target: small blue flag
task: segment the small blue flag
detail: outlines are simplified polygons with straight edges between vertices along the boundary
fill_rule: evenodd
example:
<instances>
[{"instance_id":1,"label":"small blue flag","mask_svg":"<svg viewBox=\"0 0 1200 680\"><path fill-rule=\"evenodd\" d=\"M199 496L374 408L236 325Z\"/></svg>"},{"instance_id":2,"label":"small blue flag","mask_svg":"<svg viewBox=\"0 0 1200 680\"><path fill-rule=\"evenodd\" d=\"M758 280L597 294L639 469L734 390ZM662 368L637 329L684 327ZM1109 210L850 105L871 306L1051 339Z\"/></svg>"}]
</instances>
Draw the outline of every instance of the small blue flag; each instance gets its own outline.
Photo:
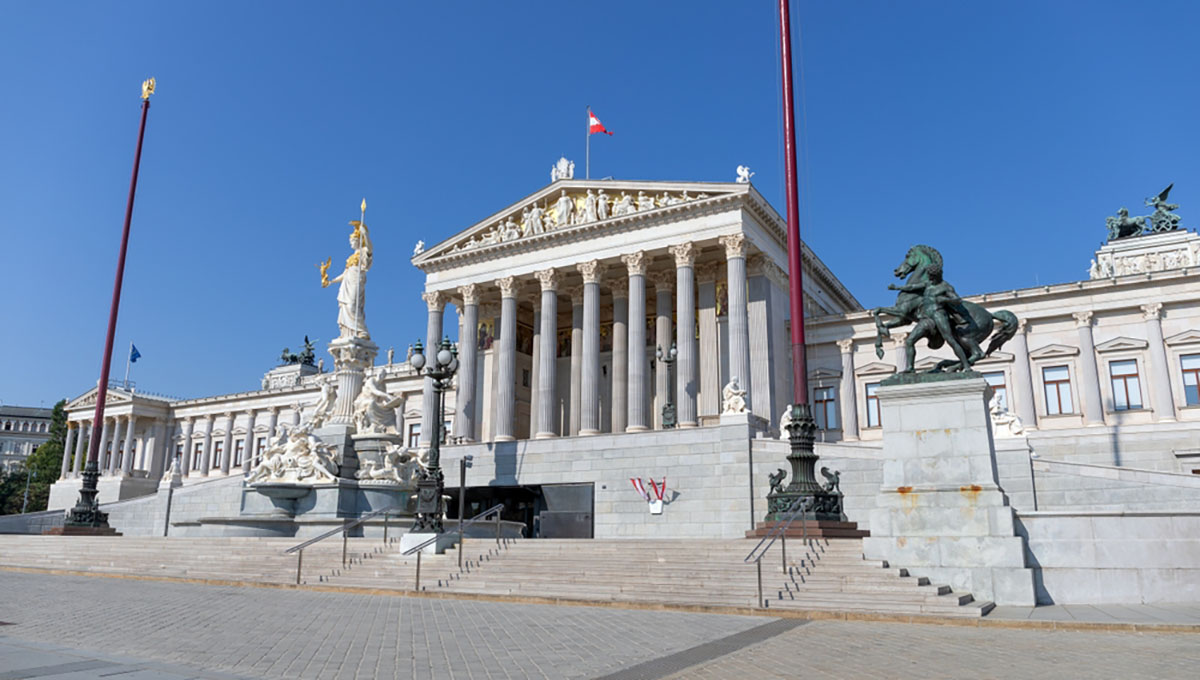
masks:
<instances>
[{"instance_id":1,"label":"small blue flag","mask_svg":"<svg viewBox=\"0 0 1200 680\"><path fill-rule=\"evenodd\" d=\"M133 363L137 361L141 357L140 353L135 346L131 342L130 362Z\"/></svg>"}]
</instances>

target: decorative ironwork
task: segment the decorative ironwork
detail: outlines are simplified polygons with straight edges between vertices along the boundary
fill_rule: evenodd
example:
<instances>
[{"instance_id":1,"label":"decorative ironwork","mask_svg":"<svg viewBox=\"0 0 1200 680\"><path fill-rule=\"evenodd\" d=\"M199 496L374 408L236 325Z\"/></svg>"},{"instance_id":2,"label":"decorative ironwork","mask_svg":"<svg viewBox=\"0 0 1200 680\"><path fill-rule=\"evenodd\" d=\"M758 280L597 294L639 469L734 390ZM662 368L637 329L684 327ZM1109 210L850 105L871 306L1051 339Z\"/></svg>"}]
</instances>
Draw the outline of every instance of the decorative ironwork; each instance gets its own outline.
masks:
<instances>
[{"instance_id":1,"label":"decorative ironwork","mask_svg":"<svg viewBox=\"0 0 1200 680\"><path fill-rule=\"evenodd\" d=\"M770 476L771 490L767 497L768 507L766 522L776 522L784 520L793 509L802 505L804 510L799 517L806 520L820 520L843 521L842 493L838 490L839 474L822 467L821 472L828 481L826 485L819 484L815 477L815 465L819 458L814 451L815 432L817 427L809 404L796 404L791 407L791 420L786 427L789 435L790 451L787 459L791 468L790 482L783 488L784 473L782 469Z\"/></svg>"},{"instance_id":2,"label":"decorative ironwork","mask_svg":"<svg viewBox=\"0 0 1200 680\"><path fill-rule=\"evenodd\" d=\"M666 394L666 402L662 408L662 429L674 429L677 424L676 406L673 400L671 387L675 382L674 366L677 358L677 347L673 341L670 349L665 353L660 344L657 348L656 356L659 361L666 365L668 380L668 388Z\"/></svg>"},{"instance_id":3,"label":"decorative ironwork","mask_svg":"<svg viewBox=\"0 0 1200 680\"><path fill-rule=\"evenodd\" d=\"M91 459L87 463L82 474L83 481L78 502L69 512L64 521L64 525L74 527L107 528L107 513L100 511L97 499L98 490L97 485L100 473L96 459Z\"/></svg>"},{"instance_id":4,"label":"decorative ironwork","mask_svg":"<svg viewBox=\"0 0 1200 680\"><path fill-rule=\"evenodd\" d=\"M412 529L412 533L443 533L444 499L444 476L440 466L440 447L444 431L444 397L458 368L457 349L445 336L428 366L419 340L414 346L410 363L420 374L430 378L435 395L436 411L433 434L425 466L418 474L416 516Z\"/></svg>"}]
</instances>

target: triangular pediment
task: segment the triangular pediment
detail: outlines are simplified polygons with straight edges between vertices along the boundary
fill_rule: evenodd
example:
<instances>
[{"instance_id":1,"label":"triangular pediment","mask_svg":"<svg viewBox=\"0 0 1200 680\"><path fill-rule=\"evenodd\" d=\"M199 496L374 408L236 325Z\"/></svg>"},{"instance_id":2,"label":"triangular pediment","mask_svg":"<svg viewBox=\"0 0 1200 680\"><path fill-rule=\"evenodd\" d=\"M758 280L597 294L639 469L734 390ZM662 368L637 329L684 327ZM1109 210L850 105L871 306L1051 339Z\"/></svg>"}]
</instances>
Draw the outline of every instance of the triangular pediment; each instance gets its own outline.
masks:
<instances>
[{"instance_id":1,"label":"triangular pediment","mask_svg":"<svg viewBox=\"0 0 1200 680\"><path fill-rule=\"evenodd\" d=\"M1079 348L1060 344L1050 344L1037 349L1030 352L1030 357L1034 359L1052 358L1061 357L1074 356L1079 354Z\"/></svg>"},{"instance_id":2,"label":"triangular pediment","mask_svg":"<svg viewBox=\"0 0 1200 680\"><path fill-rule=\"evenodd\" d=\"M414 253L412 261L418 267L446 258L468 257L477 252L500 252L526 245L553 240L561 234L619 226L638 219L707 206L748 194L751 185L734 183L590 180L570 179L557 181L493 214L455 235L425 250ZM601 209L599 203L602 191L606 207ZM589 207L588 192L592 193L593 207Z\"/></svg>"},{"instance_id":3,"label":"triangular pediment","mask_svg":"<svg viewBox=\"0 0 1200 680\"><path fill-rule=\"evenodd\" d=\"M818 368L809 372L809 380L815 380L839 378L843 375L841 370L828 368Z\"/></svg>"},{"instance_id":4,"label":"triangular pediment","mask_svg":"<svg viewBox=\"0 0 1200 680\"><path fill-rule=\"evenodd\" d=\"M855 369L855 376L871 376L892 374L896 372L896 367L891 364L880 362L873 362Z\"/></svg>"},{"instance_id":5,"label":"triangular pediment","mask_svg":"<svg viewBox=\"0 0 1200 680\"><path fill-rule=\"evenodd\" d=\"M914 368L919 371L926 371L934 368L944 359L940 357L929 356L916 360Z\"/></svg>"},{"instance_id":6,"label":"triangular pediment","mask_svg":"<svg viewBox=\"0 0 1200 680\"><path fill-rule=\"evenodd\" d=\"M1190 329L1171 336L1165 339L1165 343L1171 346L1193 344L1200 344L1200 330L1194 329Z\"/></svg>"},{"instance_id":7,"label":"triangular pediment","mask_svg":"<svg viewBox=\"0 0 1200 680\"><path fill-rule=\"evenodd\" d=\"M1145 349L1149 343L1145 340L1127 337L1117 337L1096 345L1096 352L1106 352L1126 350L1140 350Z\"/></svg>"},{"instance_id":8,"label":"triangular pediment","mask_svg":"<svg viewBox=\"0 0 1200 680\"><path fill-rule=\"evenodd\" d=\"M1003 363L1010 363L1014 361L1014 355L1005 352L995 351L989 356L983 358L976 362L975 366L985 366Z\"/></svg>"},{"instance_id":9,"label":"triangular pediment","mask_svg":"<svg viewBox=\"0 0 1200 680\"><path fill-rule=\"evenodd\" d=\"M66 409L68 411L95 406L97 401L98 388L92 388L67 404ZM132 402L132 396L128 393L118 388L110 388L106 391L105 406Z\"/></svg>"}]
</instances>

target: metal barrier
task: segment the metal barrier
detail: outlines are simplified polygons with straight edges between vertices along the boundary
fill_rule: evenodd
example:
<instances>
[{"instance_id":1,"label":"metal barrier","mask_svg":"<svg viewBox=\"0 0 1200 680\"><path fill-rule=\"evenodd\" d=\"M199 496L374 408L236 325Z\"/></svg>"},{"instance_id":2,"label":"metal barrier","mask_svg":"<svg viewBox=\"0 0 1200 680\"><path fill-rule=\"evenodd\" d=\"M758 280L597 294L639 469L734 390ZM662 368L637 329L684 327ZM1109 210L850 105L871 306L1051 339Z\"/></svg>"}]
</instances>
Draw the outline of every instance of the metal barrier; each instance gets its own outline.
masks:
<instances>
[{"instance_id":1,"label":"metal barrier","mask_svg":"<svg viewBox=\"0 0 1200 680\"><path fill-rule=\"evenodd\" d=\"M798 497L785 511L786 522L782 519L777 521L774 528L764 537L759 542L743 561L747 563L755 561L757 570L758 602L758 607L766 607L763 597L762 582L762 570L761 561L777 539L781 541L781 556L782 572L786 575L788 571L786 553L786 533L791 524L796 518L811 508L815 498L809 497ZM802 525L802 545L807 546L807 520Z\"/></svg>"},{"instance_id":2,"label":"metal barrier","mask_svg":"<svg viewBox=\"0 0 1200 680\"><path fill-rule=\"evenodd\" d=\"M420 591L420 574L422 549L437 542L441 538L452 533L458 533L459 537L458 544L458 564L461 571L465 528L493 514L496 534L495 538L498 548L501 544L500 512L504 509L504 504L497 504L465 521L461 517L455 530L442 532L404 551L401 555L406 556L416 553L415 585L413 590Z\"/></svg>"},{"instance_id":3,"label":"metal barrier","mask_svg":"<svg viewBox=\"0 0 1200 680\"><path fill-rule=\"evenodd\" d=\"M348 538L348 531L359 526L367 521L380 515L384 515L384 544L387 545L388 519L390 514L401 510L401 506L392 506L387 508L373 511L353 521L346 521L343 526L332 530L285 550L284 554L298 553L296 576L296 584L300 585L301 581L303 550L312 545L335 535L341 532L343 538L342 553L342 566L346 567Z\"/></svg>"}]
</instances>

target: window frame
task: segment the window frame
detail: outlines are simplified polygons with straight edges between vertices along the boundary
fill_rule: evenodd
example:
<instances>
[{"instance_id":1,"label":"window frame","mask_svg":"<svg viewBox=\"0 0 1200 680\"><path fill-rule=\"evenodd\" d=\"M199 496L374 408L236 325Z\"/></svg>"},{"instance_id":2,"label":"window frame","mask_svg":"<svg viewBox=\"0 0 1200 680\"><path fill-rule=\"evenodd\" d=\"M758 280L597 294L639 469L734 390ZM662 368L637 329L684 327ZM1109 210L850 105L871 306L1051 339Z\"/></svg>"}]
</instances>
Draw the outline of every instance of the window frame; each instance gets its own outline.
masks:
<instances>
[{"instance_id":1,"label":"window frame","mask_svg":"<svg viewBox=\"0 0 1200 680\"><path fill-rule=\"evenodd\" d=\"M882 383L877 381L875 382L869 382L864 384L864 396L865 420L867 429L882 428L882 418L881 407L877 392ZM875 423L872 425L872 412L874 416Z\"/></svg>"},{"instance_id":2,"label":"window frame","mask_svg":"<svg viewBox=\"0 0 1200 680\"><path fill-rule=\"evenodd\" d=\"M1074 392L1071 375L1071 364L1054 364L1041 366L1041 373L1046 416L1058 416L1077 415L1074 402ZM1066 378L1062 380L1047 380L1047 371L1055 370L1060 368L1066 371ZM1056 401L1058 408L1057 412L1051 412L1050 396L1050 385L1054 386ZM1069 410L1062 410L1062 394L1061 387L1064 383L1067 387L1067 406Z\"/></svg>"},{"instance_id":3,"label":"window frame","mask_svg":"<svg viewBox=\"0 0 1200 680\"><path fill-rule=\"evenodd\" d=\"M838 409L838 392L837 387L828 385L818 385L813 388L813 395L814 417L817 422L817 427L824 431L835 431L840 429L840 421ZM823 392L828 392L828 399L821 399ZM829 424L832 417L832 425Z\"/></svg>"},{"instance_id":4,"label":"window frame","mask_svg":"<svg viewBox=\"0 0 1200 680\"><path fill-rule=\"evenodd\" d=\"M1124 358L1108 360L1108 368L1110 383L1112 411L1119 412L1145 410L1141 386L1139 361L1135 358ZM1116 364L1131 364L1133 372L1118 375L1113 372ZM1134 392L1137 398L1136 405L1131 401L1130 380L1131 378L1135 388ZM1124 395L1124 407L1118 403L1118 383Z\"/></svg>"},{"instance_id":5,"label":"window frame","mask_svg":"<svg viewBox=\"0 0 1200 680\"><path fill-rule=\"evenodd\" d=\"M1193 407L1200 406L1200 365L1195 368L1184 368L1184 360L1189 359L1194 359L1200 362L1200 352L1195 353L1179 353L1179 368L1181 376L1181 382L1183 386L1183 399L1185 407ZM1188 401L1188 385L1187 381L1190 374L1195 382L1193 386L1196 396L1196 401Z\"/></svg>"}]
</instances>

